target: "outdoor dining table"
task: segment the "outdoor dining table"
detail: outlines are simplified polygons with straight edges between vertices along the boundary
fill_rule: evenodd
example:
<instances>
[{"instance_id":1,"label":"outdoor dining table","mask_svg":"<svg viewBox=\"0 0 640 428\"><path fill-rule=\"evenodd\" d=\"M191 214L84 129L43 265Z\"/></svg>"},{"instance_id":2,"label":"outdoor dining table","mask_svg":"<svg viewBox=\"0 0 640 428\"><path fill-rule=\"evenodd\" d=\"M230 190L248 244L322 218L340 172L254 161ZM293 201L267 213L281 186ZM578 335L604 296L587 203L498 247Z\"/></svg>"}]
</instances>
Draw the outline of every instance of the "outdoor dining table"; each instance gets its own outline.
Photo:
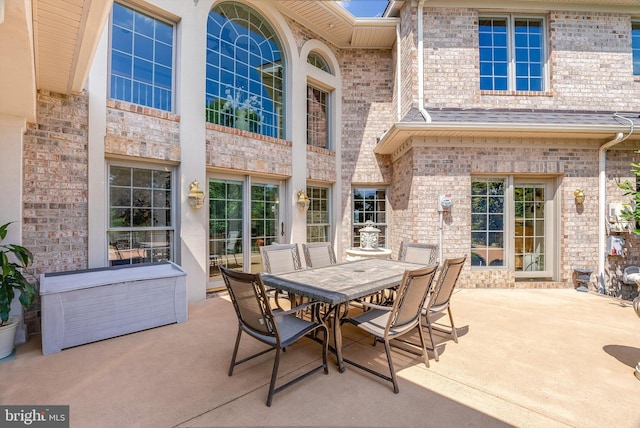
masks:
<instances>
[{"instance_id":1,"label":"outdoor dining table","mask_svg":"<svg viewBox=\"0 0 640 428\"><path fill-rule=\"evenodd\" d=\"M333 316L334 350L336 355L339 372L344 372L344 363L342 353L342 334L339 316L341 306L348 305L350 301L356 300L399 285L406 270L412 270L425 267L425 265L385 259L377 259L371 258L336 264L321 267L276 274L263 274L262 279L265 285L316 301L325 303L328 307L327 316Z\"/></svg>"}]
</instances>

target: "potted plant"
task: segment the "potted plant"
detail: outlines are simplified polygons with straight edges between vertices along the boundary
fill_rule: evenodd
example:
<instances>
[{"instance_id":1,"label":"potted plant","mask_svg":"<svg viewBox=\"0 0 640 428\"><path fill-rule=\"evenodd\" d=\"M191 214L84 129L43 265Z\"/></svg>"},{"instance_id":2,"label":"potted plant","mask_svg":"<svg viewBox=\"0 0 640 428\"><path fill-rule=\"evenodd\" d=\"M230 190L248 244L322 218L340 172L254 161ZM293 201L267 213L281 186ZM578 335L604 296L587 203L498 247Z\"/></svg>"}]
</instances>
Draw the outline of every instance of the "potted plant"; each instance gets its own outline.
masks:
<instances>
[{"instance_id":1,"label":"potted plant","mask_svg":"<svg viewBox=\"0 0 640 428\"><path fill-rule=\"evenodd\" d=\"M30 276L34 284L38 282L36 277L24 271L33 261L33 254L25 247L14 244L7 244L3 242L6 237L8 228L11 222L0 226L0 351L0 359L10 355L13 351L16 331L19 323L19 319L9 317L12 302L17 290L19 294L19 300L22 306L26 309L30 306L36 295L35 288L25 275Z\"/></svg>"}]
</instances>

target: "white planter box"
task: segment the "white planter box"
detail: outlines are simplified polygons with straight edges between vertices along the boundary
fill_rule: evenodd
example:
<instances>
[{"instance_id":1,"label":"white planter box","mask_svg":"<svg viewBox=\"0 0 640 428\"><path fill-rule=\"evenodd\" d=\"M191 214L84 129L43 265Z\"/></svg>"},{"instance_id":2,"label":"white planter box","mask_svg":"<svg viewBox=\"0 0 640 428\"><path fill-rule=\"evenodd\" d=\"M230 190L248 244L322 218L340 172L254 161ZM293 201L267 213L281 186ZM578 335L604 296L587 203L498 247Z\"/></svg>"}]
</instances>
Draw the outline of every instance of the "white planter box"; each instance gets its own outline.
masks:
<instances>
[{"instance_id":1,"label":"white planter box","mask_svg":"<svg viewBox=\"0 0 640 428\"><path fill-rule=\"evenodd\" d=\"M58 352L62 349L122 335L172 323L180 323L187 320L186 274L182 268L172 262L126 265L66 272L41 274L40 287L42 318L42 346L44 355Z\"/></svg>"}]
</instances>

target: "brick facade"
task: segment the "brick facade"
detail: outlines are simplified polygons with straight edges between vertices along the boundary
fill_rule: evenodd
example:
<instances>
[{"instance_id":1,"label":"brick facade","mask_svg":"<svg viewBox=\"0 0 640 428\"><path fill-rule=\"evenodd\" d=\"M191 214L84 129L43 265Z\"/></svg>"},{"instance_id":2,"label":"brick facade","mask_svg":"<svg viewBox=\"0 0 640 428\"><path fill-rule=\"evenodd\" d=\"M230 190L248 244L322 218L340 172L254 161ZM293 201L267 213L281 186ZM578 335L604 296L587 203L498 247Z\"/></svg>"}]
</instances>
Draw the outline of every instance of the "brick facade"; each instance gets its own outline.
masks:
<instances>
[{"instance_id":1,"label":"brick facade","mask_svg":"<svg viewBox=\"0 0 640 428\"><path fill-rule=\"evenodd\" d=\"M87 267L88 229L87 194L88 163L87 150L88 98L86 92L79 95L63 95L41 91L37 96L37 122L29 124L24 137L23 172L23 245L34 253L33 272L38 276L42 273L83 269ZM39 311L39 298L25 316L28 333L40 332Z\"/></svg>"},{"instance_id":2,"label":"brick facade","mask_svg":"<svg viewBox=\"0 0 640 428\"><path fill-rule=\"evenodd\" d=\"M596 140L514 137L410 137L406 148L392 156L373 153L382 135L396 123L399 103L402 116L418 105L418 65L417 2L408 0L400 12L400 49L340 49L289 17L281 17L293 40L282 45L300 48L309 40L319 40L337 58L341 79L341 151L306 148L306 179L331 184L341 181L336 217L340 219L343 233L336 237L344 249L350 247L352 226L351 195L353 186L388 186L389 245L396 257L401 240L439 242L440 221L436 206L439 193L452 193L453 211L443 216L444 258L470 253L470 187L473 176L536 176L556 179L558 232L558 282L516 282L514 272L506 269L469 269L468 262L460 280L463 287L573 287L572 268L585 265L595 270L598 262L598 232L599 146L607 141ZM423 27L424 103L426 110L443 108L518 109L545 110L640 111L640 79L633 76L630 33L631 17L625 14L553 10L545 12L549 84L543 93L479 91L478 10L466 7L436 8L425 2ZM34 270L38 273L87 268L88 237L88 93L64 96L41 91L38 95L37 122L29 124L24 139L24 219L23 243L37 255ZM181 141L181 116L114 100L106 100L105 159L112 157L183 164L186 141ZM293 143L215 124L204 124L206 170L287 179L294 175ZM633 179L629 163L640 161L637 140L607 151L607 203L624 200L615 180ZM607 285L613 293L620 293L619 278L625 266L640 263L640 239L627 233L624 255L606 258ZM575 206L573 191L580 187L588 196L583 206ZM29 332L38 331L37 310L28 316ZM293 51L284 57L294 61L307 62ZM398 54L401 70L395 69Z\"/></svg>"}]
</instances>

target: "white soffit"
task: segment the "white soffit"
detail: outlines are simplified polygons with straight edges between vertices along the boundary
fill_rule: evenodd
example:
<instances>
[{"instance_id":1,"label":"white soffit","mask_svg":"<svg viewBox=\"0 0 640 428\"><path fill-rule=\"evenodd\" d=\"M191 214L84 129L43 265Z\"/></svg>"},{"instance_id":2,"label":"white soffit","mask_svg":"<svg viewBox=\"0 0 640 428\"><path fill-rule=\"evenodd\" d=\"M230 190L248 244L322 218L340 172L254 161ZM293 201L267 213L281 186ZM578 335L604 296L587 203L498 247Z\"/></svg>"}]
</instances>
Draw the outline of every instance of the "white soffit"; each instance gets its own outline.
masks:
<instances>
[{"instance_id":1,"label":"white soffit","mask_svg":"<svg viewBox=\"0 0 640 428\"><path fill-rule=\"evenodd\" d=\"M278 0L275 4L281 13L297 21L314 32L320 37L342 49L353 48L390 49L394 46L396 34L396 26L400 20L396 18L356 18L335 1L285 0Z\"/></svg>"},{"instance_id":2,"label":"white soffit","mask_svg":"<svg viewBox=\"0 0 640 428\"><path fill-rule=\"evenodd\" d=\"M82 91L89 69L92 58L112 5L112 0L34 0L33 7L34 47L36 63L36 85L38 89L48 90L61 93L77 93Z\"/></svg>"}]
</instances>

